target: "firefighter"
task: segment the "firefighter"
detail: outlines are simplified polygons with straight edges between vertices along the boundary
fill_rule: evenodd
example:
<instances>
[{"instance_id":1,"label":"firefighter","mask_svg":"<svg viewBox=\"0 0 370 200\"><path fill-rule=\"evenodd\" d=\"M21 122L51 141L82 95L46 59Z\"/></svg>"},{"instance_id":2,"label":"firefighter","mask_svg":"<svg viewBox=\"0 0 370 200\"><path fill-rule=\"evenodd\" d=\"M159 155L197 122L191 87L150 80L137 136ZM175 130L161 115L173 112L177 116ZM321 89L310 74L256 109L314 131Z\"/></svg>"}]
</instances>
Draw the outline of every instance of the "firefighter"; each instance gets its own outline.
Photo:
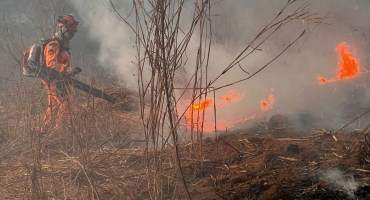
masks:
<instances>
[{"instance_id":1,"label":"firefighter","mask_svg":"<svg viewBox=\"0 0 370 200\"><path fill-rule=\"evenodd\" d=\"M69 45L70 40L72 39L77 31L77 27L80 23L71 15L65 15L58 18L57 24L59 29L49 43L45 45L44 52L44 59L45 57L44 67L51 68L57 71L61 74L69 76L73 76L81 72L81 68L74 68L70 66L71 62L71 55ZM49 82L42 80L42 83L47 91L48 107L47 107L44 119L44 123L40 130L41 134L45 134L49 128L55 125L58 129L65 125L69 118L71 120L71 107L73 103L71 95L71 87L62 82L57 80Z\"/></svg>"}]
</instances>

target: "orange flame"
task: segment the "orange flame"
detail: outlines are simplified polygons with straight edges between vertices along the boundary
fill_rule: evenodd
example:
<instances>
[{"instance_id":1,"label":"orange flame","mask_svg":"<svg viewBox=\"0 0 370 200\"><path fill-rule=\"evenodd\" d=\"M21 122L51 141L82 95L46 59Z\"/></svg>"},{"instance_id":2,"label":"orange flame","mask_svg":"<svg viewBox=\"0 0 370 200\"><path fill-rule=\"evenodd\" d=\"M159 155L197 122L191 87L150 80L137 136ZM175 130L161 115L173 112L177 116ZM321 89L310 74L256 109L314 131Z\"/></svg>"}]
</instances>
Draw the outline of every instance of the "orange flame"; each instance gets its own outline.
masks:
<instances>
[{"instance_id":1,"label":"orange flame","mask_svg":"<svg viewBox=\"0 0 370 200\"><path fill-rule=\"evenodd\" d=\"M202 101L199 103L194 103L190 105L188 112L189 113L185 115L186 120L187 119L192 119L192 115L194 115L193 111L198 110L203 110L211 106L211 105L213 101L212 99L207 99L203 101Z\"/></svg>"},{"instance_id":2,"label":"orange flame","mask_svg":"<svg viewBox=\"0 0 370 200\"><path fill-rule=\"evenodd\" d=\"M206 114L203 121L203 114L202 112L206 110L206 109L214 106L212 106L213 102L213 99L207 99L203 101L198 103L193 103L189 108L186 115L185 114L185 119L187 119L186 126L189 129L194 128L194 130L200 130L202 127L204 132L210 132L214 131L214 118L210 116L211 115L206 113ZM225 106L225 105L242 99L243 94L240 94L234 91L229 91L224 95L220 97L219 96L221 103L217 104L216 107L219 108ZM235 123L222 120L217 120L217 129L225 129L225 127L231 127ZM193 112L196 111L197 109L197 112Z\"/></svg>"},{"instance_id":3,"label":"orange flame","mask_svg":"<svg viewBox=\"0 0 370 200\"><path fill-rule=\"evenodd\" d=\"M189 108L185 116L186 120L186 124L184 124L188 130L192 129L196 131L202 131L206 133L214 132L215 128L218 130L224 130L227 128L231 128L236 126L241 125L246 122L256 118L259 114L255 113L250 115L236 116L236 118L230 119L216 119L216 128L215 125L214 116L212 111L205 111L209 108L213 108L213 99L207 99L198 103L193 103ZM225 106L230 103L233 103L237 101L242 99L243 95L234 91L229 91L224 95L219 98L221 102L215 106L218 108ZM261 102L261 108L263 111L271 109L274 104L275 100L273 94L270 94L267 100ZM272 93L273 89L270 90Z\"/></svg>"},{"instance_id":4,"label":"orange flame","mask_svg":"<svg viewBox=\"0 0 370 200\"><path fill-rule=\"evenodd\" d=\"M349 47L344 41L337 46L335 50L339 52L339 62L340 68L337 72L337 77L332 79L328 80L322 77L317 77L318 80L320 85L323 85L327 83L331 83L336 81L339 80L350 79L354 78L359 75L359 65L355 57L352 53L348 51Z\"/></svg>"},{"instance_id":5,"label":"orange flame","mask_svg":"<svg viewBox=\"0 0 370 200\"><path fill-rule=\"evenodd\" d=\"M273 105L275 100L274 101L274 97L271 93L269 96L269 101L270 105Z\"/></svg>"},{"instance_id":6,"label":"orange flame","mask_svg":"<svg viewBox=\"0 0 370 200\"><path fill-rule=\"evenodd\" d=\"M225 95L220 97L221 103L217 105L218 108L223 106L228 103L231 103L236 101L241 100L242 96L242 94L240 94L234 91L230 91L225 94Z\"/></svg>"},{"instance_id":7,"label":"orange flame","mask_svg":"<svg viewBox=\"0 0 370 200\"><path fill-rule=\"evenodd\" d=\"M199 110L204 109L210 107L210 106L212 103L213 102L212 99L207 99L199 103L195 103L191 105L191 108L194 110Z\"/></svg>"},{"instance_id":8,"label":"orange flame","mask_svg":"<svg viewBox=\"0 0 370 200\"><path fill-rule=\"evenodd\" d=\"M269 109L268 102L265 101L261 101L261 110L268 110Z\"/></svg>"},{"instance_id":9,"label":"orange flame","mask_svg":"<svg viewBox=\"0 0 370 200\"><path fill-rule=\"evenodd\" d=\"M261 110L268 110L272 108L272 104L273 105L275 100L273 95L271 94L270 93L268 102L266 101L261 101Z\"/></svg>"}]
</instances>

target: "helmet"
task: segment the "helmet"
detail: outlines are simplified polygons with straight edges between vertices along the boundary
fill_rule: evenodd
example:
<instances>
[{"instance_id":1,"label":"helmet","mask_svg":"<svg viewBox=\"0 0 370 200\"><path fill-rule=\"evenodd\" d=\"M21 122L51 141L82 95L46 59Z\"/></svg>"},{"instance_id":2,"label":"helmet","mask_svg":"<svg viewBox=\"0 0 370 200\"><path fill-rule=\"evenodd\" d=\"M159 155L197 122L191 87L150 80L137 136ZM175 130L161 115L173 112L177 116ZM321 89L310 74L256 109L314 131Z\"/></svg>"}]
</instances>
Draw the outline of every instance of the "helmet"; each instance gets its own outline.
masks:
<instances>
[{"instance_id":1,"label":"helmet","mask_svg":"<svg viewBox=\"0 0 370 200\"><path fill-rule=\"evenodd\" d=\"M77 25L81 25L80 24L72 15L65 15L63 16L59 16L57 22L58 22L58 26L61 27L65 27L68 31L77 32Z\"/></svg>"}]
</instances>

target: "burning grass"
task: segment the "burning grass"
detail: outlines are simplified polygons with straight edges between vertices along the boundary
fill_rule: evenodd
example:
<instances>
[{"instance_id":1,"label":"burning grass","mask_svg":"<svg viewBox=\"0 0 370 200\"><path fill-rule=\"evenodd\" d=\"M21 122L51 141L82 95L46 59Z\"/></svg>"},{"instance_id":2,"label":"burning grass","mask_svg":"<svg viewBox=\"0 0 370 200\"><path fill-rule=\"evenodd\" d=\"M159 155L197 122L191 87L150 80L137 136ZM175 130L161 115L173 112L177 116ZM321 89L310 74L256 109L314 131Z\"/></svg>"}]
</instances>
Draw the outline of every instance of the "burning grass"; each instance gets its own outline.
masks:
<instances>
[{"instance_id":1,"label":"burning grass","mask_svg":"<svg viewBox=\"0 0 370 200\"><path fill-rule=\"evenodd\" d=\"M346 44L346 42L342 42L337 46L335 50L338 52L339 56L339 68L337 72L337 77L328 80L322 77L318 77L319 83L321 85L323 85L327 83L331 83L339 80L352 79L359 75L360 73L360 68L357 59L353 53L349 51L349 45Z\"/></svg>"}]
</instances>

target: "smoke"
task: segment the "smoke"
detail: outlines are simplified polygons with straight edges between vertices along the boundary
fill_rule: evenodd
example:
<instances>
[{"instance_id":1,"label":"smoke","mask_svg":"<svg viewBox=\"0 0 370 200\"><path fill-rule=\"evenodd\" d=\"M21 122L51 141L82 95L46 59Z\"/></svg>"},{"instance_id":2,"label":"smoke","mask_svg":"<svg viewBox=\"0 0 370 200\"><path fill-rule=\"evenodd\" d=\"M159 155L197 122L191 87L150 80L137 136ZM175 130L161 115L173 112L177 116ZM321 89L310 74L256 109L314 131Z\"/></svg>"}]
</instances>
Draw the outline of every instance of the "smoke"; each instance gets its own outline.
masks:
<instances>
[{"instance_id":1,"label":"smoke","mask_svg":"<svg viewBox=\"0 0 370 200\"><path fill-rule=\"evenodd\" d=\"M359 186L359 184L355 181L353 176L351 175L345 174L341 171L337 169L330 169L321 174L320 179L328 183L329 185L329 189L336 190L340 190L346 193L350 198L354 198L356 194L354 194Z\"/></svg>"},{"instance_id":2,"label":"smoke","mask_svg":"<svg viewBox=\"0 0 370 200\"><path fill-rule=\"evenodd\" d=\"M115 70L121 78L129 86L133 86L136 82L136 69L133 63L136 62L135 54L136 50L135 39L134 35L130 27L129 27L123 22L117 18L109 0L93 0L86 2L67 0L77 11L75 14L78 16L81 23L80 29L87 29L88 34L87 37L95 43L99 44L98 54L97 59L104 68L114 68ZM121 10L123 15L128 15L133 4L129 2L127 3L117 4L117 8ZM128 18L129 22L133 18Z\"/></svg>"},{"instance_id":3,"label":"smoke","mask_svg":"<svg viewBox=\"0 0 370 200\"><path fill-rule=\"evenodd\" d=\"M237 102L232 103L217 110L217 115L221 120L235 118L246 117L254 115L267 118L277 113L293 116L308 111L318 118L329 121L333 126L338 127L351 120L343 119L342 106L350 101L363 103L368 94L365 79L367 75L363 73L356 79L339 81L321 86L317 81L318 76L329 78L335 77L338 69L338 55L335 49L339 43L346 42L359 61L361 72L365 72L368 62L367 53L370 49L368 43L367 36L369 24L368 20L370 2L365 0L342 1L334 0L310 0L297 2L284 12L286 17L305 2L309 3L307 10L311 14L318 13L322 17L326 16L325 24L319 25L302 21L295 21L283 27L263 43L258 50L218 79L212 86L219 87L247 77L269 62L293 41L305 29L310 29L309 33L295 44L256 76L251 79L216 91L216 101L228 91L233 90L243 95L243 99ZM208 82L215 79L277 14L287 1L275 0L262 0L258 1L248 0L236 0L232 1L212 1L213 5L211 13L213 37L208 72ZM106 66L114 67L126 84L132 86L136 86L136 47L134 35L132 29L117 18L107 0L92 0L84 3L70 0L70 4L74 6L82 23L82 28L88 29L89 38L99 43L99 61ZM187 55L187 63L184 71L180 72L178 76L180 87L193 76L199 43L197 31L189 44ZM190 0L185 6L182 25L190 24L194 5ZM129 16L132 7L131 2L123 1L116 6L122 16ZM271 93L275 100L272 110L260 111L260 102L268 99ZM360 99L354 99L353 94L354 89L363 93ZM127 21L134 23L134 19L130 16Z\"/></svg>"}]
</instances>

